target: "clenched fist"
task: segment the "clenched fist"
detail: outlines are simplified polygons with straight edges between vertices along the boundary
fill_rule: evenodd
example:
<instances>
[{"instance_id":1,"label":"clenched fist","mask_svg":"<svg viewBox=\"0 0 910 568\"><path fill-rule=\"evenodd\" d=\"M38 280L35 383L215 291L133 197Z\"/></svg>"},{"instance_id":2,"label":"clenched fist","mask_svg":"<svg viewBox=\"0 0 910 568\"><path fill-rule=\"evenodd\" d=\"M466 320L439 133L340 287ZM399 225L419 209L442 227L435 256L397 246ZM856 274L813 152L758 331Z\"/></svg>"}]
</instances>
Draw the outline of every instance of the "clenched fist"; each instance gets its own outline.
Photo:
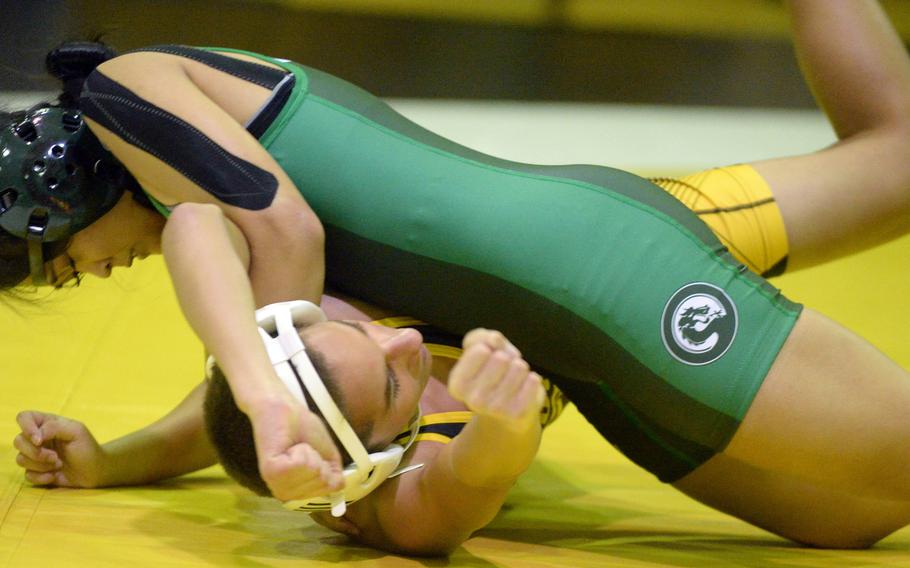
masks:
<instances>
[{"instance_id":1,"label":"clenched fist","mask_svg":"<svg viewBox=\"0 0 910 568\"><path fill-rule=\"evenodd\" d=\"M468 333L463 340L464 353L451 371L448 381L448 389L453 398L463 402L471 411L495 419L511 430L522 430L537 421L546 396L540 376L531 370L519 351L498 331L479 328Z\"/></svg>"}]
</instances>

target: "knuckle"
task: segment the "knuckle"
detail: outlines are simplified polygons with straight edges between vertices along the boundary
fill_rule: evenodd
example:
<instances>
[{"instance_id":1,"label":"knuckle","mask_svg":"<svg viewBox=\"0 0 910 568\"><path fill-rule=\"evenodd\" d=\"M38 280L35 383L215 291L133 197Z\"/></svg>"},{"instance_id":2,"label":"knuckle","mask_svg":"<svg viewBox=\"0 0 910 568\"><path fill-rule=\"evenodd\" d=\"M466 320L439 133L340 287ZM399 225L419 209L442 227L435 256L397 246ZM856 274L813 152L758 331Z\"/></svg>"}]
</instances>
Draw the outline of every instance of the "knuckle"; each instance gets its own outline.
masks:
<instances>
[{"instance_id":1,"label":"knuckle","mask_svg":"<svg viewBox=\"0 0 910 568\"><path fill-rule=\"evenodd\" d=\"M491 356L491 360L496 363L503 365L509 363L511 358L506 352L500 350L494 351Z\"/></svg>"},{"instance_id":2,"label":"knuckle","mask_svg":"<svg viewBox=\"0 0 910 568\"><path fill-rule=\"evenodd\" d=\"M496 330L489 330L489 340L499 345L506 345L507 341L504 335L500 331Z\"/></svg>"},{"instance_id":3,"label":"knuckle","mask_svg":"<svg viewBox=\"0 0 910 568\"><path fill-rule=\"evenodd\" d=\"M481 343L475 343L466 349L466 355L473 357L479 357L486 356L492 353L493 351L490 347L485 344Z\"/></svg>"},{"instance_id":4,"label":"knuckle","mask_svg":"<svg viewBox=\"0 0 910 568\"><path fill-rule=\"evenodd\" d=\"M512 361L511 366L513 370L522 374L526 375L530 372L530 367L528 363L523 359L516 359Z\"/></svg>"}]
</instances>

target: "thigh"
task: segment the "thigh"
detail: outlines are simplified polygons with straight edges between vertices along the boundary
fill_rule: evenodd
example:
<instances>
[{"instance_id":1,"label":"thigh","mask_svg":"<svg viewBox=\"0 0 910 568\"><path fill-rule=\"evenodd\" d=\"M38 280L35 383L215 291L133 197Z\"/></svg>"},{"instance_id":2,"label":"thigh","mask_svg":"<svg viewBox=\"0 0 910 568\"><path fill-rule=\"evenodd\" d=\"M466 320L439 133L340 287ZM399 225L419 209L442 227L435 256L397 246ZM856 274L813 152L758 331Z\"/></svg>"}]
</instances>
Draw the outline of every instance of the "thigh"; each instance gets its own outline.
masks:
<instances>
[{"instance_id":1,"label":"thigh","mask_svg":"<svg viewBox=\"0 0 910 568\"><path fill-rule=\"evenodd\" d=\"M823 151L806 155L765 161L753 164L756 170L767 182L780 208L789 241L789 268L797 269L825 262L881 244L906 234L910 226L910 193L908 189L904 153L886 150L890 146L898 148L904 135L896 131L893 144L881 136L858 136L851 140L838 143Z\"/></svg>"},{"instance_id":2,"label":"thigh","mask_svg":"<svg viewBox=\"0 0 910 568\"><path fill-rule=\"evenodd\" d=\"M694 472L674 483L674 487L691 497L707 505L788 539L808 545L830 548L860 548L869 546L910 522L910 501L861 497L827 486L815 484L807 479L750 465L719 453Z\"/></svg>"},{"instance_id":3,"label":"thigh","mask_svg":"<svg viewBox=\"0 0 910 568\"><path fill-rule=\"evenodd\" d=\"M906 372L863 340L817 313L806 309L795 326L741 424L725 450L673 485L678 489L704 503L795 541L826 547L866 547L910 522L910 381Z\"/></svg>"},{"instance_id":4,"label":"thigh","mask_svg":"<svg viewBox=\"0 0 910 568\"><path fill-rule=\"evenodd\" d=\"M724 451L727 456L762 469L793 476L855 495L878 499L910 500L910 379L907 372L859 337L819 314L807 309L795 326L738 430Z\"/></svg>"}]
</instances>

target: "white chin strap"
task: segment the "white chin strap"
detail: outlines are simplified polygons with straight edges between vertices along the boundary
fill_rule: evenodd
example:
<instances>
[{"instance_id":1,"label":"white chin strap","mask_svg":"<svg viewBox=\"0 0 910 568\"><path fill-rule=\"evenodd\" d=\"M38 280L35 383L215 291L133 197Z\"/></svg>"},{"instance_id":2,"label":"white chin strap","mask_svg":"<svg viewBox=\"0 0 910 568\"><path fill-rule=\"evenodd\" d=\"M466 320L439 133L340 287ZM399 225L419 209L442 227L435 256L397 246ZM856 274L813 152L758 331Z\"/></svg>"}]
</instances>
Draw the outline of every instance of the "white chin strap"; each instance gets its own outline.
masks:
<instances>
[{"instance_id":1,"label":"white chin strap","mask_svg":"<svg viewBox=\"0 0 910 568\"><path fill-rule=\"evenodd\" d=\"M403 472L396 470L404 453L416 437L420 415L419 409L409 425L410 435L405 445L391 444L380 452L369 453L335 403L312 364L297 330L327 320L320 307L305 300L271 304L256 311L256 317L262 339L276 373L295 398L306 404L305 390L343 446L353 459L353 463L344 469L344 489L329 495L283 503L287 509L303 511L318 511L330 509L333 516L339 517L345 514L347 505L366 496L388 478Z\"/></svg>"}]
</instances>

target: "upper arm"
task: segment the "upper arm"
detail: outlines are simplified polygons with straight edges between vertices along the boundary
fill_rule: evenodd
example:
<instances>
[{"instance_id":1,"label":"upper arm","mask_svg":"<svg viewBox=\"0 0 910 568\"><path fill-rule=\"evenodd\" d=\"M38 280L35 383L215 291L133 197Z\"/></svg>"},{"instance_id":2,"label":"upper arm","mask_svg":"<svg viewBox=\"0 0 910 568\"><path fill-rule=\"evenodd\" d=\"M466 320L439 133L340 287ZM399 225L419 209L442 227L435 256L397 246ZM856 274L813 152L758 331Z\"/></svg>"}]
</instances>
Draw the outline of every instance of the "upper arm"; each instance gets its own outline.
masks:
<instances>
[{"instance_id":1,"label":"upper arm","mask_svg":"<svg viewBox=\"0 0 910 568\"><path fill-rule=\"evenodd\" d=\"M299 298L318 300L323 280L323 235L321 225L283 169L243 125L270 95L269 89L192 60L162 53L141 52L124 55L102 64L86 83L82 103L88 124L104 144L121 160L148 193L165 204L192 202L217 204L245 236L251 251L251 280L258 303Z\"/></svg>"}]
</instances>

